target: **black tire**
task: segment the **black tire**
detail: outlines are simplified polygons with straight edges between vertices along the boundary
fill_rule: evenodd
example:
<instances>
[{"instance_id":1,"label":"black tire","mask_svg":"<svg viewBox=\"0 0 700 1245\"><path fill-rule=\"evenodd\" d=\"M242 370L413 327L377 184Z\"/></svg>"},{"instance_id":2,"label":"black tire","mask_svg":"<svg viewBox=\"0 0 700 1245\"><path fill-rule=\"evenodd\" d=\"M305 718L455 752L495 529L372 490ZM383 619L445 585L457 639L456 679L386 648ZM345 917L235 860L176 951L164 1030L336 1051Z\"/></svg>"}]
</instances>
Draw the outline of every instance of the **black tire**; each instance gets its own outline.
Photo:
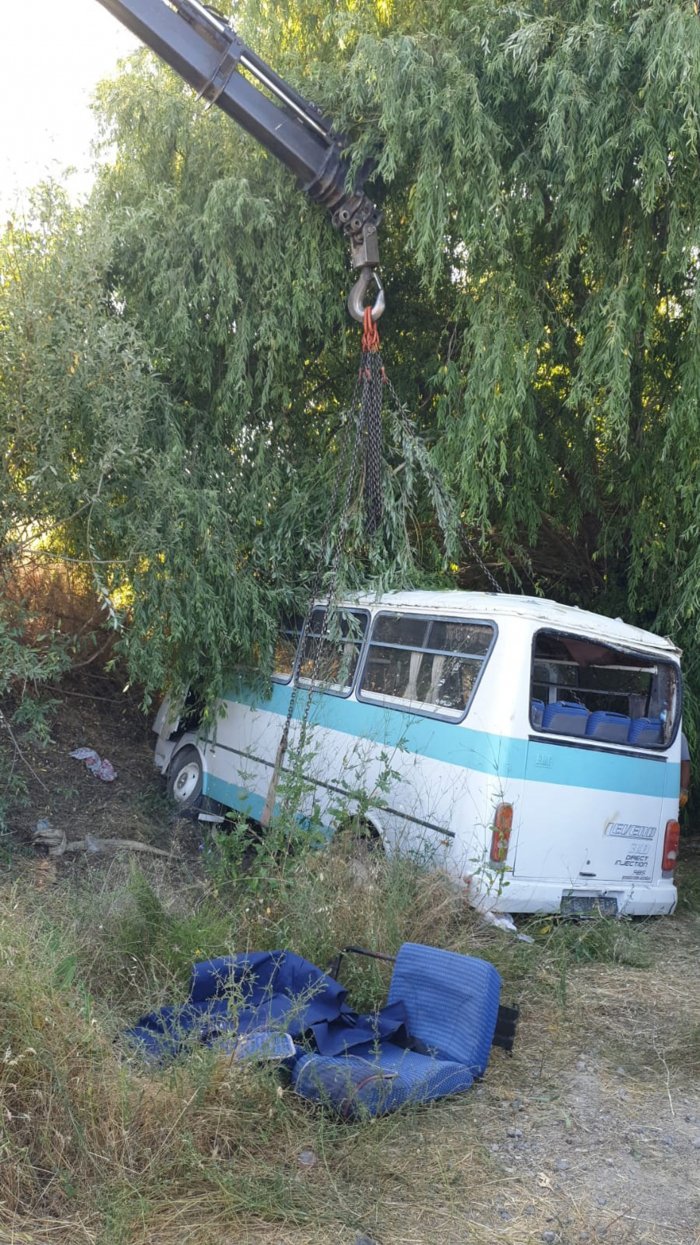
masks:
<instances>
[{"instance_id":1,"label":"black tire","mask_svg":"<svg viewBox=\"0 0 700 1245\"><path fill-rule=\"evenodd\" d=\"M179 810L191 809L196 806L202 796L203 778L203 768L198 750L192 746L186 746L178 751L172 760L168 769L167 788L168 795Z\"/></svg>"},{"instance_id":2,"label":"black tire","mask_svg":"<svg viewBox=\"0 0 700 1245\"><path fill-rule=\"evenodd\" d=\"M385 854L385 847L382 839L375 827L368 820L354 818L338 826L332 841L341 854L349 859L379 861Z\"/></svg>"}]
</instances>

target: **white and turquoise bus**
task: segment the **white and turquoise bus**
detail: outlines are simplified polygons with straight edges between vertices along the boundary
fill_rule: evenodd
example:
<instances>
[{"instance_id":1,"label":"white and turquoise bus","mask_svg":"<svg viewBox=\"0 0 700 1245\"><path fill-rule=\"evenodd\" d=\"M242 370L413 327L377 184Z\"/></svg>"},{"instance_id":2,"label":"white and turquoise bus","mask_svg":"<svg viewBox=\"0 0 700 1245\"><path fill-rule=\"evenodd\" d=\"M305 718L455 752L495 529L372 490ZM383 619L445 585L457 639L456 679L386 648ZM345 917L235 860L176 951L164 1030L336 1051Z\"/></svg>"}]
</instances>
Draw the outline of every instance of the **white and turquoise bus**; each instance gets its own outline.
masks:
<instances>
[{"instance_id":1,"label":"white and turquoise bus","mask_svg":"<svg viewBox=\"0 0 700 1245\"><path fill-rule=\"evenodd\" d=\"M365 829L391 851L411 851L437 863L464 884L475 907L496 913L554 912L650 915L672 912L677 901L673 874L678 850L681 699L680 652L669 640L615 620L544 600L517 596L453 591L409 591L374 597L362 595L333 607L326 626L324 605L316 606L302 647L298 628L288 626L280 637L270 695L259 695L242 679L222 698L220 718L213 734L177 727L165 703L156 719L156 764L168 776L172 796L185 807L207 800L260 819L277 769L290 770L308 697L309 736L303 754L305 796L297 813L333 828L361 814ZM280 741L293 694L289 747L280 757Z\"/></svg>"}]
</instances>

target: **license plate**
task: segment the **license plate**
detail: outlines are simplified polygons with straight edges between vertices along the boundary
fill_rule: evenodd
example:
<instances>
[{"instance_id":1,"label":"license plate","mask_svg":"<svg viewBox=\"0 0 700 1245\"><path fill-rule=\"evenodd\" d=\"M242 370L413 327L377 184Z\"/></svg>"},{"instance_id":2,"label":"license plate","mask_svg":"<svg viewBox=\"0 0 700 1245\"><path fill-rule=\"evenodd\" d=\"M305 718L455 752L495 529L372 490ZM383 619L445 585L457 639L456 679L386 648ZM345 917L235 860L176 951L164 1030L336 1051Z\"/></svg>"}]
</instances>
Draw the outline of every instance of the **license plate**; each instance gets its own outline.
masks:
<instances>
[{"instance_id":1,"label":"license plate","mask_svg":"<svg viewBox=\"0 0 700 1245\"><path fill-rule=\"evenodd\" d=\"M618 901L616 896L568 894L562 896L560 911L562 916L573 916L583 918L614 917L618 916Z\"/></svg>"}]
</instances>

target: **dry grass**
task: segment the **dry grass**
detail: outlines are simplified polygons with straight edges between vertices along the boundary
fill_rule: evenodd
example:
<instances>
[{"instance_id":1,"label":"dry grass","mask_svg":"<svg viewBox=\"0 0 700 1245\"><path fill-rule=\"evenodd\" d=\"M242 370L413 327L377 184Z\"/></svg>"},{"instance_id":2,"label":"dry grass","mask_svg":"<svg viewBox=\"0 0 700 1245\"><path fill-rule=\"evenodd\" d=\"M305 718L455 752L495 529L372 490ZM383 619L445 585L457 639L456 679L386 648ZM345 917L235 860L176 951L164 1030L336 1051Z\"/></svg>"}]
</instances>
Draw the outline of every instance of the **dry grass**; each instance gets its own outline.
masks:
<instances>
[{"instance_id":1,"label":"dry grass","mask_svg":"<svg viewBox=\"0 0 700 1245\"><path fill-rule=\"evenodd\" d=\"M95 593L90 575L82 565L52 555L50 549L39 549L29 542L23 546L20 542L11 559L4 563L2 579L3 606L9 618L14 610L22 626L25 640L33 645L52 632L62 635L69 641L78 661L90 665L99 655L104 661L114 641L114 633L105 632L106 608Z\"/></svg>"},{"instance_id":2,"label":"dry grass","mask_svg":"<svg viewBox=\"0 0 700 1245\"><path fill-rule=\"evenodd\" d=\"M0 903L0 989L3 999L2 1038L5 1058L0 1067L3 1113L2 1216L8 1231L28 1222L72 1223L73 1240L214 1240L236 1223L239 1234L267 1222L311 1231L359 1228L370 1212L364 1187L367 1170L382 1160L383 1136L391 1141L406 1125L386 1120L370 1128L348 1127L311 1112L290 1094L279 1095L275 1078L219 1062L207 1051L196 1052L179 1066L151 1075L123 1060L113 1040L124 1023L155 997L181 997L186 966L194 957L251 945L285 945L281 930L298 928L294 942L302 951L369 935L391 949L408 935L426 935L430 912L442 906L447 921L455 919L444 879L433 879L418 903L419 873L408 868L361 886L352 904L349 891L330 921L322 902L312 912L303 901L339 893L347 864L328 859L325 877L318 857L306 875L302 865L288 910L279 892L270 903L246 903L226 914L197 887L168 894L162 866L148 885L139 874L125 881L120 863L107 869L113 885L96 900L84 879L37 896L17 884ZM304 1144L312 1145L319 1160L308 1180L296 1160ZM364 992L375 999L386 987L368 976ZM338 1201L339 1181L346 1191Z\"/></svg>"},{"instance_id":3,"label":"dry grass","mask_svg":"<svg viewBox=\"0 0 700 1245\"><path fill-rule=\"evenodd\" d=\"M445 879L398 866L356 885L343 861L319 855L303 866L289 894L222 909L202 881L173 887L165 865L153 865L148 884L118 861L36 897L25 884L6 891L0 905L0 981L4 1061L0 1065L2 1111L0 1223L12 1241L83 1242L103 1245L257 1243L296 1245L347 1242L363 1231L384 1245L501 1241L527 1245L551 1231L560 1242L659 1242L687 1245L693 1240L687 1192L662 1216L654 1197L643 1196L645 1165L673 1186L657 1122L670 1131L684 1121L694 1081L677 1054L699 1001L697 917L636 927L651 961L648 968L576 960L573 928L549 932L530 948L467 919ZM201 953L287 943L307 954L356 940L392 950L408 936L477 952L497 960L507 982L506 997L520 996L524 1015L514 1058L495 1053L485 1082L463 1098L367 1124L348 1126L311 1110L268 1076L228 1065L202 1050L168 1070L152 1073L122 1058L114 1037L147 1001L182 996L184 970L199 938ZM354 966L355 995L375 1000L384 993L383 969ZM598 1205L600 1188L628 1189L631 1171L640 1187L619 1204ZM302 1148L312 1147L318 1162L307 1172L297 1161ZM561 972L564 954L568 956L564 1003Z\"/></svg>"},{"instance_id":4,"label":"dry grass","mask_svg":"<svg viewBox=\"0 0 700 1245\"><path fill-rule=\"evenodd\" d=\"M532 1244L552 1239L560 1245L694 1245L700 1220L695 1139L700 1137L698 1078L700 983L699 861L686 864L688 902L681 916L661 921L565 925L531 922L532 946L479 924L447 881L405 862L379 863L361 874L338 853L315 853L257 890L202 870L196 835L180 832L181 862L149 861L136 873L128 860L61 862L56 886L37 892L34 866L21 854L11 862L0 885L0 1241L41 1245L351 1245L361 1232L383 1245ZM342 1124L299 1101L272 1078L196 1051L171 1068L151 1072L124 1055L117 1039L122 1028L158 1002L182 999L190 962L220 952L288 946L323 965L346 942L392 952L408 938L492 958L504 977L504 998L523 1007L519 1038L513 1058L495 1051L484 1082L460 1098L365 1124ZM112 718L84 683L61 716L59 746L42 760L42 774L56 778L65 770L67 745L87 741L114 758L124 777L110 791L78 769L65 796L56 795L52 816L97 824L96 832L165 838L162 807L149 771L147 731L128 749L127 731L137 718ZM389 969L348 959L344 977L358 1006L383 999ZM304 1147L313 1149L317 1163L306 1170L297 1159Z\"/></svg>"}]
</instances>

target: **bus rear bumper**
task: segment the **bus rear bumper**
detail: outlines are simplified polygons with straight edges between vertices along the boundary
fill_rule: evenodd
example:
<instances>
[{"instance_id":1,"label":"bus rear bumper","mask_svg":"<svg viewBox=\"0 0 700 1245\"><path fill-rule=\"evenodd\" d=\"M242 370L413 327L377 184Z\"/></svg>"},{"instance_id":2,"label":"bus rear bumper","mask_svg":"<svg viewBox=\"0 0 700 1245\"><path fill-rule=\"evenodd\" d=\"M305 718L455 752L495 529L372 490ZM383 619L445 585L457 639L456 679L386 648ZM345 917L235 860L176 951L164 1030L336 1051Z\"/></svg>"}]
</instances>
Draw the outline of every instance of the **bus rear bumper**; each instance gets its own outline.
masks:
<instances>
[{"instance_id":1,"label":"bus rear bumper","mask_svg":"<svg viewBox=\"0 0 700 1245\"><path fill-rule=\"evenodd\" d=\"M470 888L471 901L477 910L496 913L555 914L563 912L575 915L578 908L584 914L595 915L597 910L614 911L612 900L616 901L616 914L620 916L655 916L670 915L675 909L677 901L677 890L671 878L654 883L612 883L586 887L557 882L513 880L507 879L498 891L474 878Z\"/></svg>"}]
</instances>

